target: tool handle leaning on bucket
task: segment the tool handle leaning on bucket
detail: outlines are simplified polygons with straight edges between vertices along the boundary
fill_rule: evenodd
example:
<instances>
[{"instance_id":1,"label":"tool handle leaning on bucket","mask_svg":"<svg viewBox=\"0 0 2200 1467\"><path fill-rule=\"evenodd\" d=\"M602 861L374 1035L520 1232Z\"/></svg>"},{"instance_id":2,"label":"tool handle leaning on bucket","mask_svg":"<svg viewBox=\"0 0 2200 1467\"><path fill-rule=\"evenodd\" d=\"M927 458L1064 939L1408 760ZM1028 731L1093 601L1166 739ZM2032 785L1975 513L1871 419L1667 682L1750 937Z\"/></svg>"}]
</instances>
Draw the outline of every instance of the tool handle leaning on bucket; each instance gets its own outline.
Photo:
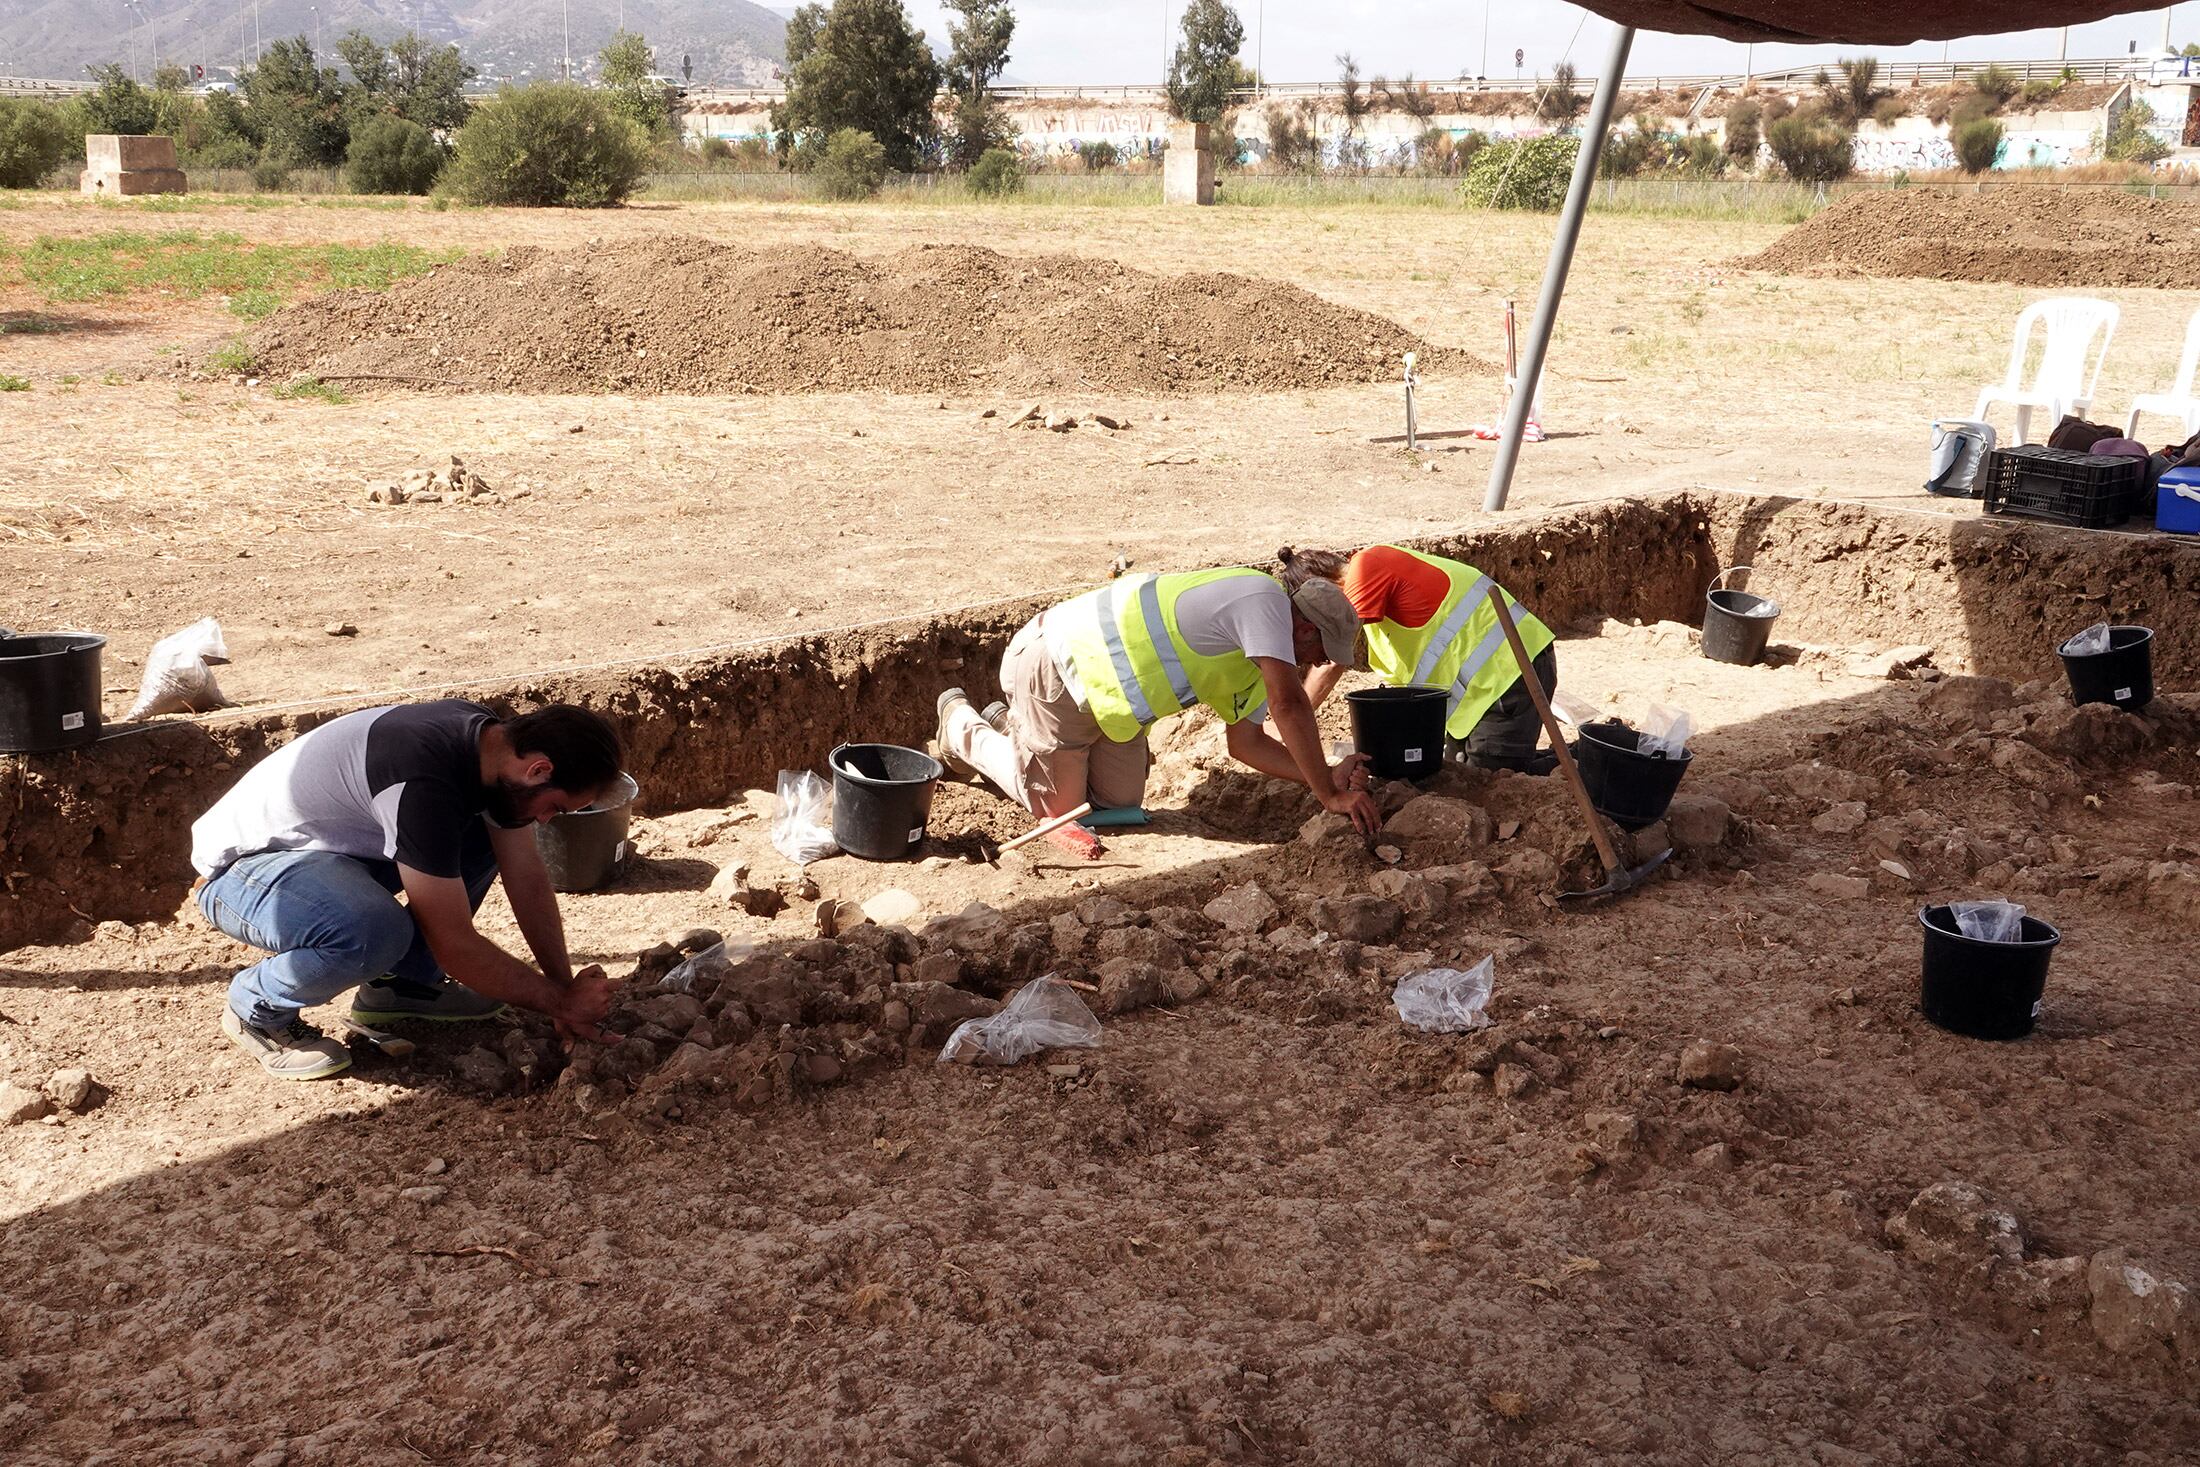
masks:
<instances>
[{"instance_id":1,"label":"tool handle leaning on bucket","mask_svg":"<svg viewBox=\"0 0 2200 1467\"><path fill-rule=\"evenodd\" d=\"M1602 817L1596 810L1568 745L1513 622L1502 590L1493 584L1489 593L1490 603L1521 672L1521 679L1551 740L1558 765L1582 809L1596 849L1608 875L1623 869Z\"/></svg>"}]
</instances>

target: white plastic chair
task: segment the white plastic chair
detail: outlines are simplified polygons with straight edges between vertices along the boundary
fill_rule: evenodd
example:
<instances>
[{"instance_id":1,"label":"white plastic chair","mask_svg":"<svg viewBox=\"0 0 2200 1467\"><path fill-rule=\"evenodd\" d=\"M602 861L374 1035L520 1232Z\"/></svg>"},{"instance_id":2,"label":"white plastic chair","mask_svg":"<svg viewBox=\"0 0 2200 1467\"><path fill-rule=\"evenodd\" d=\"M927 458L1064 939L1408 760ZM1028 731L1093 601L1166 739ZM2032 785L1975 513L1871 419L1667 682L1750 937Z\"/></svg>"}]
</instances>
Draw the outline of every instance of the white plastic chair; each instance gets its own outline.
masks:
<instances>
[{"instance_id":1,"label":"white plastic chair","mask_svg":"<svg viewBox=\"0 0 2200 1467\"><path fill-rule=\"evenodd\" d=\"M2014 347L2003 383L1982 390L1972 417L1984 422L1990 404L2001 401L2015 408L2017 444L2029 442L2029 425L2034 408L2046 408L2051 426L2067 415L2082 415L2090 409L2097 379L2121 312L2114 303L2089 298L2061 297L2037 302L2025 308L2017 318ZM2044 325L2045 344L2030 386L2022 382L2034 325ZM2101 338L2097 355L2093 347L2094 337Z\"/></svg>"},{"instance_id":2,"label":"white plastic chair","mask_svg":"<svg viewBox=\"0 0 2200 1467\"><path fill-rule=\"evenodd\" d=\"M2196 372L2200 372L2200 311L2196 311L2188 323L2176 377L2168 392L2159 394L2143 394L2133 398L2124 437L2134 438L2141 413L2151 413L2180 419L2186 438L2200 431L2200 399L2193 395Z\"/></svg>"}]
</instances>

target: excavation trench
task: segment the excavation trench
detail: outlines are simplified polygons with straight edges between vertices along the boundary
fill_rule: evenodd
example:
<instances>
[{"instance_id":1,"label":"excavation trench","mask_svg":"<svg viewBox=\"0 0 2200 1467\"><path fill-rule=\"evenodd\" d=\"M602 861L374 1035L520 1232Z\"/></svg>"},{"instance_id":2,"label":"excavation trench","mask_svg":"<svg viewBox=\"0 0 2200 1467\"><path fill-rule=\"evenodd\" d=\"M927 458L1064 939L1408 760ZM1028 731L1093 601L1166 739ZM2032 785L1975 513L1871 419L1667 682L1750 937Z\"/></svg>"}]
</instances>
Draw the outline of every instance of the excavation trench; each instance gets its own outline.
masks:
<instances>
[{"instance_id":1,"label":"excavation trench","mask_svg":"<svg viewBox=\"0 0 2200 1467\"><path fill-rule=\"evenodd\" d=\"M2156 629L2155 676L2164 690L2191 688L2200 669L2200 553L2168 538L2111 536L2005 522L1881 511L1822 502L1705 494L1623 500L1413 543L1485 568L1557 628L1595 618L1700 623L1705 588L1725 565L1756 566L1754 585L1783 604L1777 643L1858 648L1930 643L1939 667L2020 679L2059 675L2053 643L2095 620L2133 621ZM682 663L523 678L456 690L502 710L564 700L601 709L621 726L648 814L726 804L786 768L817 767L833 744L854 739L921 743L930 731L934 694L949 680L989 688L1006 640L1044 603L1025 599L967 612L797 638ZM5 850L0 949L78 937L95 921L149 921L173 915L189 887L188 826L255 760L318 723L362 705L342 700L307 709L138 725L73 754L0 757L0 850Z\"/></svg>"}]
</instances>

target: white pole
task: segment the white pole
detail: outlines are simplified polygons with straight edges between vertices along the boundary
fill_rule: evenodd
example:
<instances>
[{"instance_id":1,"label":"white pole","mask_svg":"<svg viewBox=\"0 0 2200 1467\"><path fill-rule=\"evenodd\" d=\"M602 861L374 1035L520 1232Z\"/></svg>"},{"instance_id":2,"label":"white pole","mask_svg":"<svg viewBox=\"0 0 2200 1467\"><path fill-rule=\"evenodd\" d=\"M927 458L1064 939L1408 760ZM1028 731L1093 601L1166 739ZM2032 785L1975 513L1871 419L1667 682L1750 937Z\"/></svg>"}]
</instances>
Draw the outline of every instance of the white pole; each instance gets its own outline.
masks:
<instances>
[{"instance_id":1,"label":"white pole","mask_svg":"<svg viewBox=\"0 0 2200 1467\"><path fill-rule=\"evenodd\" d=\"M1477 81L1487 81L1487 59L1490 18L1490 0L1485 0L1484 9L1484 22L1482 30L1481 58L1477 77Z\"/></svg>"},{"instance_id":2,"label":"white pole","mask_svg":"<svg viewBox=\"0 0 2200 1467\"><path fill-rule=\"evenodd\" d=\"M1484 510L1495 511L1505 508L1525 426L1537 398L1548 346L1630 51L1635 29L1630 26L1618 26L1593 96L1529 332L1527 349L1519 364L1518 385L1508 400L1488 486Z\"/></svg>"},{"instance_id":3,"label":"white pole","mask_svg":"<svg viewBox=\"0 0 2200 1467\"><path fill-rule=\"evenodd\" d=\"M2058 52L2058 60L2067 60L2069 27L2066 25L2060 28Z\"/></svg>"},{"instance_id":4,"label":"white pole","mask_svg":"<svg viewBox=\"0 0 2200 1467\"><path fill-rule=\"evenodd\" d=\"M253 41L255 66L263 57L264 53L262 47L260 27L260 9L258 0L254 0L253 9Z\"/></svg>"},{"instance_id":5,"label":"white pole","mask_svg":"<svg viewBox=\"0 0 2200 1467\"><path fill-rule=\"evenodd\" d=\"M2172 21L2175 5L2165 6L2163 13L2163 24L2161 50L2166 54L2171 53L2172 49L2171 39Z\"/></svg>"},{"instance_id":6,"label":"white pole","mask_svg":"<svg viewBox=\"0 0 2200 1467\"><path fill-rule=\"evenodd\" d=\"M562 57L563 79L569 83L571 79L569 5L566 0L561 0L561 26L563 35L562 48Z\"/></svg>"}]
</instances>

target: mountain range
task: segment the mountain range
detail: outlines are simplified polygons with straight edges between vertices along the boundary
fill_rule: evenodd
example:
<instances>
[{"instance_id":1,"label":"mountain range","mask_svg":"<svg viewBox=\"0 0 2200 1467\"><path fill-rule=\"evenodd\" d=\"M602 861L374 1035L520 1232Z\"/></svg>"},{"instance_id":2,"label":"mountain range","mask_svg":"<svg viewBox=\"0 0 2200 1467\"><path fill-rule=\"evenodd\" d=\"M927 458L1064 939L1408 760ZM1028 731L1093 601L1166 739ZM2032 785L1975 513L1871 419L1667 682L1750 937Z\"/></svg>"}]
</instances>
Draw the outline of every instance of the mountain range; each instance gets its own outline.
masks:
<instances>
[{"instance_id":1,"label":"mountain range","mask_svg":"<svg viewBox=\"0 0 2200 1467\"><path fill-rule=\"evenodd\" d=\"M154 58L204 67L207 80L228 79L266 43L303 34L334 65L334 43L355 28L385 42L412 28L438 42L455 43L485 81L556 78L568 53L577 77L591 72L595 55L621 26L642 33L656 50L659 72L678 79L687 56L695 84L767 81L784 53L785 16L746 0L257 0L33 0L0 0L0 75L82 80L86 67L114 60L149 81Z\"/></svg>"}]
</instances>

